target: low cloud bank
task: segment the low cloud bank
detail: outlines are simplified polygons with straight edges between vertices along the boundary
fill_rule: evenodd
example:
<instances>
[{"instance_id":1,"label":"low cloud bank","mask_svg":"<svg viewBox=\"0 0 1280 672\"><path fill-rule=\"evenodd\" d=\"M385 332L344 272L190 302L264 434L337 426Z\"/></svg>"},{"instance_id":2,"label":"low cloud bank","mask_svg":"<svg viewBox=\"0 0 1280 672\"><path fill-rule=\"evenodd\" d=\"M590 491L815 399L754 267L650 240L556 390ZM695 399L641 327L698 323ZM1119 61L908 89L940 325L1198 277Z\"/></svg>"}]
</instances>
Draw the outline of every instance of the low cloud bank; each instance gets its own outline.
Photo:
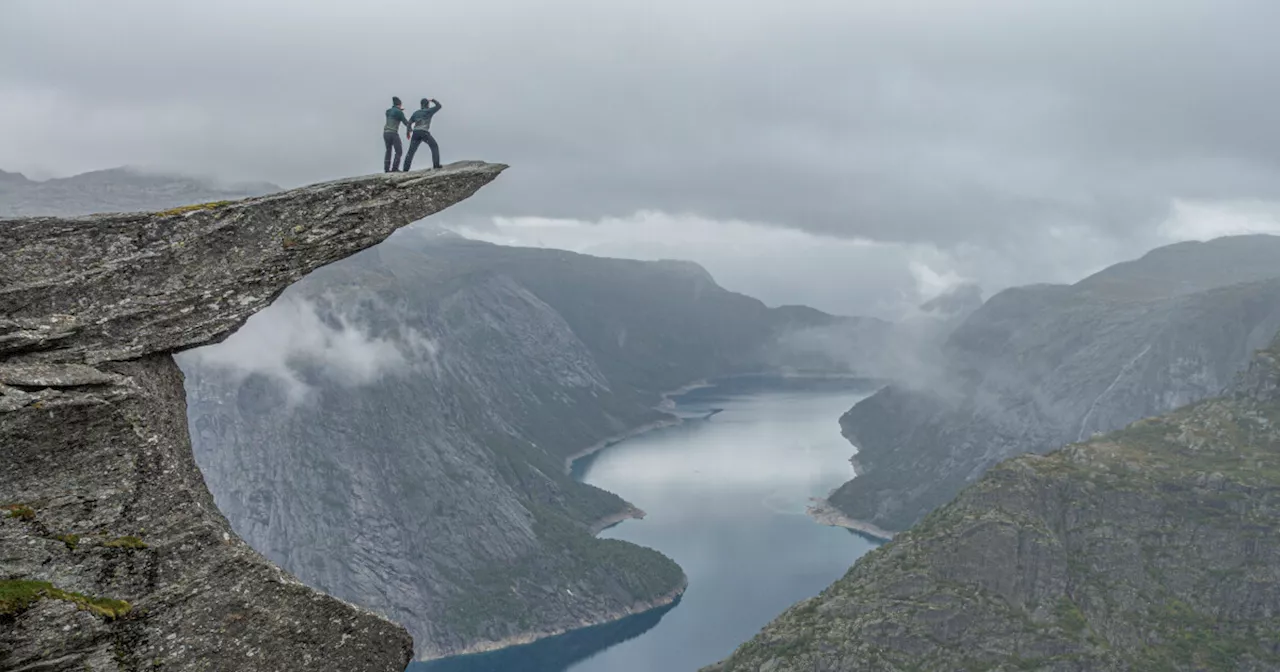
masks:
<instances>
[{"instance_id":1,"label":"low cloud bank","mask_svg":"<svg viewBox=\"0 0 1280 672\"><path fill-rule=\"evenodd\" d=\"M939 245L892 242L822 235L761 222L726 220L657 211L641 211L629 216L589 220L530 217L465 218L448 226L466 237L500 244L562 249L594 255L650 260L669 258L691 260L704 266L724 287L759 298L771 305L804 304L836 314L873 316L895 321L911 318L923 303L965 285L978 285L989 296L1008 287L1040 283L1073 283L1108 266L1138 257L1155 247L1187 240L1204 240L1225 235L1280 232L1280 202L1174 200L1163 220L1144 231L1101 232L1091 227L1064 225L1031 228L994 245Z\"/></svg>"},{"instance_id":2,"label":"low cloud bank","mask_svg":"<svg viewBox=\"0 0 1280 672\"><path fill-rule=\"evenodd\" d=\"M339 302L328 296L309 299L286 294L267 309L251 317L243 327L223 342L183 353L178 360L185 366L219 368L241 378L254 374L267 376L282 387L291 403L302 403L311 394L316 376L347 386L367 385L386 375L435 370L438 344L419 331L400 324L391 329L375 330L362 318L361 303Z\"/></svg>"}]
</instances>

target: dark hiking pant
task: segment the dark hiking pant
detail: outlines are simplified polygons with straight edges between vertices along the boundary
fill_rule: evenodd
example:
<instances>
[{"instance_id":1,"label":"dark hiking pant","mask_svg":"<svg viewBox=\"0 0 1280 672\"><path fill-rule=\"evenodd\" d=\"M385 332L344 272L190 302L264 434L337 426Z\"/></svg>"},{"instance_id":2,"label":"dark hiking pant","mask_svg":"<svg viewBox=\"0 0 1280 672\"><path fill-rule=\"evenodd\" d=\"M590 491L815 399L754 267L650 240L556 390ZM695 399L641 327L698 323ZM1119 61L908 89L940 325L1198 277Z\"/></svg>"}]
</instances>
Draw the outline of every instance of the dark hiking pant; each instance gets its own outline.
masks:
<instances>
[{"instance_id":1,"label":"dark hiking pant","mask_svg":"<svg viewBox=\"0 0 1280 672\"><path fill-rule=\"evenodd\" d=\"M383 136L385 148L384 163L384 172L398 171L403 150L403 146L399 138L398 132L384 132ZM392 158L393 153L394 148L394 163Z\"/></svg>"},{"instance_id":2,"label":"dark hiking pant","mask_svg":"<svg viewBox=\"0 0 1280 672\"><path fill-rule=\"evenodd\" d=\"M415 130L412 134L410 145L407 154L405 155L404 170L409 171L415 154L420 143L425 142L431 149L433 168L441 168L439 150L438 145L429 131Z\"/></svg>"}]
</instances>

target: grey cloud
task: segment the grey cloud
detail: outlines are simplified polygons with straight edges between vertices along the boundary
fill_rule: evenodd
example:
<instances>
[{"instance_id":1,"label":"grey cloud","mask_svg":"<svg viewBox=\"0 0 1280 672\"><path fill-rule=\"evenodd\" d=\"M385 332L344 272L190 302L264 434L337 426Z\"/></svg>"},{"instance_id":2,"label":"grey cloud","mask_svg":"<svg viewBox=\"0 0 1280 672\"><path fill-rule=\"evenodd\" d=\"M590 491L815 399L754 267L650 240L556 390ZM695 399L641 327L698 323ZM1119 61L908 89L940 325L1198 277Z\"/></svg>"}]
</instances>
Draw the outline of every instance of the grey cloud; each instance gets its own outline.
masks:
<instances>
[{"instance_id":1,"label":"grey cloud","mask_svg":"<svg viewBox=\"0 0 1280 672\"><path fill-rule=\"evenodd\" d=\"M435 124L446 157L509 161L514 169L456 216L519 215L596 219L653 210L753 221L848 237L1020 251L1042 242L1051 226L1139 245L1165 216L1173 199L1280 199L1280 132L1269 117L1277 105L1280 3L1258 0L1024 0L746 3L726 0L601 3L594 0L444 0L427 5L408 0L176 3L160 0L66 3L8 0L0 10L0 116L0 167L68 173L130 162L292 184L378 168L380 112L393 92L411 103L424 94L440 98L446 107Z\"/></svg>"},{"instance_id":2,"label":"grey cloud","mask_svg":"<svg viewBox=\"0 0 1280 672\"><path fill-rule=\"evenodd\" d=\"M240 330L218 345L195 349L179 355L179 362L186 368L210 367L221 369L239 378L255 374L266 376L281 387L290 403L305 403L312 392L315 374L340 385L353 386L366 385L385 375L429 374L435 371L439 346L427 336L401 325L392 333L374 335L361 321L359 305L336 302L327 297L318 298L326 307L319 307L315 301L286 294L266 309L252 316ZM371 297L365 297L365 302L376 301Z\"/></svg>"}]
</instances>

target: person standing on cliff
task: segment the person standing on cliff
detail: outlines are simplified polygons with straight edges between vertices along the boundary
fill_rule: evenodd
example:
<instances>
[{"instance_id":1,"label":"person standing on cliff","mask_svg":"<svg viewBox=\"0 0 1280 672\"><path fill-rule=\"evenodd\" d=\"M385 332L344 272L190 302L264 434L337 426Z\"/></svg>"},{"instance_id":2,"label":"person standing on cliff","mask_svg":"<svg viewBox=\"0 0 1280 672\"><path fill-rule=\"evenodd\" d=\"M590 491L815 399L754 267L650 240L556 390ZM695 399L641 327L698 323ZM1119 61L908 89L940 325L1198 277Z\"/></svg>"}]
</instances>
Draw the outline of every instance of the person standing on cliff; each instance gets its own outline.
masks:
<instances>
[{"instance_id":1,"label":"person standing on cliff","mask_svg":"<svg viewBox=\"0 0 1280 672\"><path fill-rule=\"evenodd\" d=\"M410 146L405 157L404 170L409 171L414 156L420 143L425 142L431 150L433 165L433 169L440 169L441 165L438 145L429 131L432 118L442 107L436 99L423 98L421 102L421 108L413 113L409 120L408 124L412 129Z\"/></svg>"},{"instance_id":2,"label":"person standing on cliff","mask_svg":"<svg viewBox=\"0 0 1280 672\"><path fill-rule=\"evenodd\" d=\"M406 128L406 136L411 127L404 114L401 100L393 95L392 102L392 107L385 112L385 122L383 134L385 148L384 161L384 172L398 172L403 148L398 133L399 126L402 122ZM392 159L394 149L394 163Z\"/></svg>"}]
</instances>

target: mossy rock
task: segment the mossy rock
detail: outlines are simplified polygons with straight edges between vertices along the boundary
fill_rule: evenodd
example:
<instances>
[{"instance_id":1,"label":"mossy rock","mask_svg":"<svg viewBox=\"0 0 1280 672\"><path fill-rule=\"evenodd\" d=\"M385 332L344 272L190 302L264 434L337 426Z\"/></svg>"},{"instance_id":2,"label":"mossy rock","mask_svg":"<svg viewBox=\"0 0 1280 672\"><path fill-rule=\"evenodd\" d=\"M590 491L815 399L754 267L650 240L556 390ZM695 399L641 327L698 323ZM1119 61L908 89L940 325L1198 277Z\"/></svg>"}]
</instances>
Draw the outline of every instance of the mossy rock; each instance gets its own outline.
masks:
<instances>
[{"instance_id":1,"label":"mossy rock","mask_svg":"<svg viewBox=\"0 0 1280 672\"><path fill-rule=\"evenodd\" d=\"M14 518L27 521L34 520L36 514L34 510L29 506L21 504L13 504L0 507L5 513L6 517Z\"/></svg>"},{"instance_id":2,"label":"mossy rock","mask_svg":"<svg viewBox=\"0 0 1280 672\"><path fill-rule=\"evenodd\" d=\"M48 582L23 580L2 580L0 584L0 617L14 616L28 609L41 599L53 599L72 603L82 610L88 611L107 620L113 620L127 615L133 609L127 601L108 598L93 597L57 588Z\"/></svg>"},{"instance_id":3,"label":"mossy rock","mask_svg":"<svg viewBox=\"0 0 1280 672\"><path fill-rule=\"evenodd\" d=\"M138 537L134 536L122 536L105 542L104 546L112 548L120 548L132 550L144 549L148 547L146 543Z\"/></svg>"},{"instance_id":4,"label":"mossy rock","mask_svg":"<svg viewBox=\"0 0 1280 672\"><path fill-rule=\"evenodd\" d=\"M181 206L158 212L157 215L163 217L167 216L182 215L192 212L202 210L218 208L232 203L234 201L221 200L223 201L217 201Z\"/></svg>"}]
</instances>

